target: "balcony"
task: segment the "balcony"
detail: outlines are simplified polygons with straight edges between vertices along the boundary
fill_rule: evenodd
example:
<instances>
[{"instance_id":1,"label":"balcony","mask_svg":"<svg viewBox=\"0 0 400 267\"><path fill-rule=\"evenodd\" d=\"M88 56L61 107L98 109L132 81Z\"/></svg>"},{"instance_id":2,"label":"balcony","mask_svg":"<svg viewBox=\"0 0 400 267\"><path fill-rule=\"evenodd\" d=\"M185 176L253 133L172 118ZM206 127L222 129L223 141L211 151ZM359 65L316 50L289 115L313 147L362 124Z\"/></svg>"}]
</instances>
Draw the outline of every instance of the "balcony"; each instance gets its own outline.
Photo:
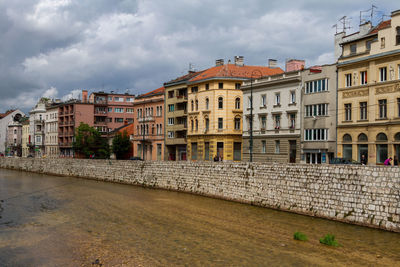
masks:
<instances>
[{"instance_id":1,"label":"balcony","mask_svg":"<svg viewBox=\"0 0 400 267\"><path fill-rule=\"evenodd\" d=\"M155 121L155 118L152 116L148 116L143 118L138 118L138 122L151 122Z\"/></svg>"},{"instance_id":2,"label":"balcony","mask_svg":"<svg viewBox=\"0 0 400 267\"><path fill-rule=\"evenodd\" d=\"M186 144L186 138L166 138L166 145L182 145Z\"/></svg>"},{"instance_id":3,"label":"balcony","mask_svg":"<svg viewBox=\"0 0 400 267\"><path fill-rule=\"evenodd\" d=\"M107 100L95 100L94 103L96 105L107 105Z\"/></svg>"},{"instance_id":4,"label":"balcony","mask_svg":"<svg viewBox=\"0 0 400 267\"><path fill-rule=\"evenodd\" d=\"M105 121L94 121L94 124L97 125L104 125L102 126L107 125L107 122Z\"/></svg>"},{"instance_id":5,"label":"balcony","mask_svg":"<svg viewBox=\"0 0 400 267\"><path fill-rule=\"evenodd\" d=\"M95 110L94 114L96 115L94 116L107 116L108 114L108 112L107 111L103 111Z\"/></svg>"}]
</instances>

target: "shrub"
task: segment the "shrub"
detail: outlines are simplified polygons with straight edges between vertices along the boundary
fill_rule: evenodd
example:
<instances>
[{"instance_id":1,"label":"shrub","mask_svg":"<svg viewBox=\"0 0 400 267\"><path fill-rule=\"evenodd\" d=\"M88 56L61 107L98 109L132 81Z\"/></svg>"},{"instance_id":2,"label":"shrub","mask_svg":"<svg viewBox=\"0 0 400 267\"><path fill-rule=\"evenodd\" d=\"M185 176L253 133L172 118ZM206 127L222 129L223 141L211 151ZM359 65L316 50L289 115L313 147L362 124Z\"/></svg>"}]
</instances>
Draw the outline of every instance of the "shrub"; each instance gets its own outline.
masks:
<instances>
[{"instance_id":1,"label":"shrub","mask_svg":"<svg viewBox=\"0 0 400 267\"><path fill-rule=\"evenodd\" d=\"M338 247L339 245L337 241L335 240L335 236L332 234L329 234L325 235L325 237L320 239L320 243L330 246Z\"/></svg>"},{"instance_id":2,"label":"shrub","mask_svg":"<svg viewBox=\"0 0 400 267\"><path fill-rule=\"evenodd\" d=\"M294 235L294 239L297 240L303 241L307 241L308 239L306 235L300 232L295 232Z\"/></svg>"}]
</instances>

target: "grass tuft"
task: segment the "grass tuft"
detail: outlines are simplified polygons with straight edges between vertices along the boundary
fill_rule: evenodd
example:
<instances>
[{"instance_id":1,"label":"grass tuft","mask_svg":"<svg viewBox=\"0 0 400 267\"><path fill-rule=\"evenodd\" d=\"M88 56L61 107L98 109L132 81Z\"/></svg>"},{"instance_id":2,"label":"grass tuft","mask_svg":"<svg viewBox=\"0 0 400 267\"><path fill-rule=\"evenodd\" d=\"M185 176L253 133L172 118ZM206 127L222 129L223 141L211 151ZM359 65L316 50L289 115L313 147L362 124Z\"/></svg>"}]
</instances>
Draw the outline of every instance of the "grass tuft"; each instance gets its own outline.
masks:
<instances>
[{"instance_id":1,"label":"grass tuft","mask_svg":"<svg viewBox=\"0 0 400 267\"><path fill-rule=\"evenodd\" d=\"M329 234L325 235L325 237L320 239L320 243L330 246L338 247L339 245L339 243L335 240L335 236L332 234Z\"/></svg>"},{"instance_id":2,"label":"grass tuft","mask_svg":"<svg viewBox=\"0 0 400 267\"><path fill-rule=\"evenodd\" d=\"M306 235L300 232L295 232L294 235L294 239L297 240L303 241L307 241L308 239Z\"/></svg>"}]
</instances>

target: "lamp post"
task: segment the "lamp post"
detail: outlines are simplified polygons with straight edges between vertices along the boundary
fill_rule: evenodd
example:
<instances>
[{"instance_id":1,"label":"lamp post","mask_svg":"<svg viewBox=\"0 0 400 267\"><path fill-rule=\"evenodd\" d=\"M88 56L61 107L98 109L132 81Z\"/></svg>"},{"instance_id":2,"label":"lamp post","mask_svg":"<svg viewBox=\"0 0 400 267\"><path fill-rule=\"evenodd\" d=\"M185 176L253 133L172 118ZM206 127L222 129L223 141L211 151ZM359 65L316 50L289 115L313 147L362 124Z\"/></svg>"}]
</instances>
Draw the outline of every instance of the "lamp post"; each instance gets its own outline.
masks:
<instances>
[{"instance_id":1,"label":"lamp post","mask_svg":"<svg viewBox=\"0 0 400 267\"><path fill-rule=\"evenodd\" d=\"M253 160L253 77L254 73L258 72L260 74L259 77L263 76L262 75L262 73L260 70L256 69L252 71L250 79L250 94L251 92L250 99L250 142L249 146L250 154L250 162L254 161Z\"/></svg>"}]
</instances>

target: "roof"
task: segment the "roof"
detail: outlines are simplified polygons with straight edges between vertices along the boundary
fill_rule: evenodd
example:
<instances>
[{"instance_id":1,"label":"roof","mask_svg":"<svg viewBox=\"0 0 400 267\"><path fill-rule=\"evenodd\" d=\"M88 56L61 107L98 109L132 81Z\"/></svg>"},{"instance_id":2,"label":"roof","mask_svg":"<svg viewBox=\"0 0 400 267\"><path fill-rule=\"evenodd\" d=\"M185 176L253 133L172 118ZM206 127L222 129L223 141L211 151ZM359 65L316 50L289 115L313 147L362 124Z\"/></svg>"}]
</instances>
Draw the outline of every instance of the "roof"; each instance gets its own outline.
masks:
<instances>
[{"instance_id":1,"label":"roof","mask_svg":"<svg viewBox=\"0 0 400 267\"><path fill-rule=\"evenodd\" d=\"M1 119L7 116L13 112L17 110L9 110L4 113L0 113L0 119Z\"/></svg>"},{"instance_id":2,"label":"roof","mask_svg":"<svg viewBox=\"0 0 400 267\"><path fill-rule=\"evenodd\" d=\"M191 71L187 74L185 75L172 80L165 83L164 84L164 85L168 85L177 83L189 80L205 71L203 70L201 71L196 71L198 72Z\"/></svg>"},{"instance_id":3,"label":"roof","mask_svg":"<svg viewBox=\"0 0 400 267\"><path fill-rule=\"evenodd\" d=\"M259 77L261 72L262 76L268 76L278 74L285 72L279 68L272 68L261 66L249 66L243 65L243 66L232 64L225 64L227 65L216 66L208 69L191 79L190 82L195 82L215 78L234 78L249 79L253 76L254 77Z\"/></svg>"},{"instance_id":4,"label":"roof","mask_svg":"<svg viewBox=\"0 0 400 267\"><path fill-rule=\"evenodd\" d=\"M116 128L115 129L111 131L111 133L115 133L118 132L123 129L129 126L132 126L133 124L133 122L126 124L120 127Z\"/></svg>"},{"instance_id":5,"label":"roof","mask_svg":"<svg viewBox=\"0 0 400 267\"><path fill-rule=\"evenodd\" d=\"M150 92L143 94L140 95L136 97L136 99L149 97L157 95L164 94L165 88L163 87L165 86L161 87Z\"/></svg>"},{"instance_id":6,"label":"roof","mask_svg":"<svg viewBox=\"0 0 400 267\"><path fill-rule=\"evenodd\" d=\"M383 21L373 28L372 28L368 34L374 34L378 33L378 31L391 26L391 20L385 20L387 21Z\"/></svg>"}]
</instances>

